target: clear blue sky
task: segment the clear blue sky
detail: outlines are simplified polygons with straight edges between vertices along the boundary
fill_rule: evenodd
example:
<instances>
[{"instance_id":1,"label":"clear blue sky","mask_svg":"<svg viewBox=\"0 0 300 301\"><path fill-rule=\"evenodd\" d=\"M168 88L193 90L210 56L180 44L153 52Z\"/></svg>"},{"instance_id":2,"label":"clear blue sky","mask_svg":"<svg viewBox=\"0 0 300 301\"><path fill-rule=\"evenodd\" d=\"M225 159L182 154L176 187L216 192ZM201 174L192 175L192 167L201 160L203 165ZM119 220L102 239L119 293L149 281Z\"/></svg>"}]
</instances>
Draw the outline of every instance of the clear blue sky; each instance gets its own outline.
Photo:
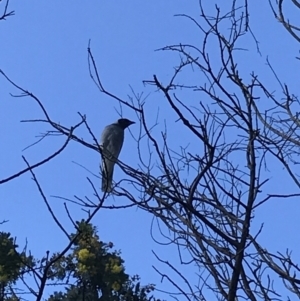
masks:
<instances>
[{"instance_id":1,"label":"clear blue sky","mask_svg":"<svg viewBox=\"0 0 300 301\"><path fill-rule=\"evenodd\" d=\"M173 68L179 61L176 55L153 51L168 44L185 43L201 44L201 39L192 23L185 19L173 16L184 13L198 18L198 1L155 0L151 1L132 0L128 1L16 1L12 0L10 6L16 15L0 22L1 32L0 68L18 84L38 96L53 119L69 126L79 121L78 112L85 114L94 133L99 136L104 126L116 120L118 116L115 110L118 104L100 93L88 75L87 48L89 39L105 88L124 98L131 94L129 84L136 92L148 94L149 120L154 120L159 106L162 130L165 117L170 127L169 136L171 145L185 145L190 142L188 136L178 137L178 127L162 96L149 87L143 87L142 80L151 79L153 74L158 75L160 80L166 82L172 74ZM35 256L43 256L47 250L59 251L67 241L49 215L30 175L26 174L13 181L0 186L0 198L1 202L0 221L4 219L10 221L0 227L0 231L10 231L21 247L27 238L29 248ZM178 262L177 253L173 248L157 246L150 237L151 216L137 209L122 210L102 210L92 222L98 227L100 238L104 241L112 241L122 252L127 271L131 274L141 274L143 283L155 282L161 290L171 288L160 283L160 278L152 269L153 264L159 266L151 252L152 248L164 258ZM17 93L2 77L0 84L1 155L0 160L0 180L25 167L22 154L33 164L59 147L63 140L59 138L50 138L23 152L25 147L36 141L36 136L48 128L38 124L22 124L19 120L41 118L43 114L31 98L11 98L8 93ZM276 70L295 92L299 85L299 79L295 80L295 64L299 63L293 58L298 55L297 44L273 17L266 1L261 1L259 6L250 4L251 26L260 44L261 56L255 52L255 45L248 35L241 46L251 51L240 56L239 65L246 75L255 70L273 90L280 91L265 63L267 55ZM75 195L80 197L91 196L92 192L86 178L90 174L72 162L73 160L98 174L99 155L73 142L62 155L35 171L42 186L57 215L68 229L72 229L66 215L61 201L50 197L56 195L71 198ZM259 240L272 250L284 252L287 247L293 249L295 255L300 252L299 242L294 236L295 227L298 223L300 206L298 201L280 199L266 204L256 212L255 228L264 222L264 230ZM273 166L269 175L272 180L268 186L269 192L295 192L295 188L286 179L281 167ZM128 131L120 159L131 166L137 166L135 143ZM71 207L72 215L79 220L85 214L76 207ZM124 107L124 116L134 120L135 115ZM115 177L121 180L122 172L116 167ZM111 204L123 201L108 199ZM137 130L132 126L132 133L137 135ZM218 54L212 49L210 57ZM88 137L84 131L78 136ZM92 177L95 184L100 180Z\"/></svg>"}]
</instances>

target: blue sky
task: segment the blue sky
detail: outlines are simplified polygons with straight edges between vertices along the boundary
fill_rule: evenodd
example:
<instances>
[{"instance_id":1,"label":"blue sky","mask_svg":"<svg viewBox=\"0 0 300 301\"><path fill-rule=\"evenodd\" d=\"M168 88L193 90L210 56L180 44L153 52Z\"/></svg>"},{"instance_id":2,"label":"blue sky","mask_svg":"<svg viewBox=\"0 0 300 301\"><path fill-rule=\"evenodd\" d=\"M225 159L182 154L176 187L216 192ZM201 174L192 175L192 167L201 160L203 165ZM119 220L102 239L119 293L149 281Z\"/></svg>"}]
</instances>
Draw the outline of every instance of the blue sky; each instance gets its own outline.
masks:
<instances>
[{"instance_id":1,"label":"blue sky","mask_svg":"<svg viewBox=\"0 0 300 301\"><path fill-rule=\"evenodd\" d=\"M94 133L99 137L103 127L117 119L117 103L100 93L89 77L87 59L87 46L90 39L92 49L103 83L108 90L125 99L131 94L130 86L138 93L149 94L146 104L149 120L154 121L159 107L161 131L164 118L171 127L168 133L170 144L174 147L191 143L190 136L182 134L178 140L178 132L180 128L161 95L150 87L145 87L141 81L151 79L155 73L163 83L172 75L174 65L178 64L178 55L154 51L166 45L180 43L201 43L201 37L191 22L181 17L174 17L175 14L186 14L198 18L198 1L157 0L105 1L46 1L33 0L29 2L11 0L10 7L16 14L1 23L0 37L1 43L0 68L19 85L38 96L53 119L69 126L79 121L78 111L85 115ZM65 245L66 239L53 222L29 174L26 174L0 187L0 198L1 202L0 221L4 219L10 221L1 226L1 230L11 232L21 247L28 238L28 246L36 256L43 256L47 250L58 251ZM20 120L42 118L42 112L31 98L11 98L8 94L18 92L1 77L0 84L1 95L0 110L2 151L0 158L0 180L25 167L22 155L32 164L50 154L63 143L63 139L52 137L25 151L25 147L36 141L35 137L47 129L44 125L21 123ZM152 254L152 248L162 256L177 262L176 249L169 247L161 247L154 243L150 236L151 216L138 209L100 211L92 223L98 227L100 238L104 241L112 241L122 252L129 274L140 274L144 283L153 282L163 289L171 288L160 283L160 278L152 269L153 264L159 266ZM250 50L238 54L239 65L246 79L251 70L259 74L262 80L280 94L280 89L265 63L267 55L274 67L294 92L300 84L295 78L295 64L299 63L293 58L298 55L298 45L274 18L266 0L258 6L250 6L251 26L259 42L261 57L256 51L254 41L247 36L241 40L241 46ZM99 154L85 149L73 142L61 155L48 164L35 170L37 176L57 215L68 229L73 229L67 218L61 201L50 197L56 195L71 198L75 195L82 197L93 194L86 179L90 174L72 162L76 162L98 174ZM297 200L279 199L266 204L256 212L255 228L264 223L261 241L273 250L283 251L288 247L299 253L300 249L298 241L294 239L293 230L298 221L299 205ZM280 166L272 166L271 180L267 187L269 191L284 192L296 192ZM137 166L136 147L128 131L120 159L130 165ZM74 218L81 219L85 214L77 207L70 207ZM134 120L135 115L124 107L123 115ZM121 180L122 172L117 168L114 176ZM212 48L209 55L218 59L216 50ZM108 199L109 204L119 203L119 199ZM214 15L213 5L206 10ZM138 130L132 126L131 131L134 136ZM85 137L86 133L78 131L78 135ZM92 177L94 184L101 180Z\"/></svg>"}]
</instances>

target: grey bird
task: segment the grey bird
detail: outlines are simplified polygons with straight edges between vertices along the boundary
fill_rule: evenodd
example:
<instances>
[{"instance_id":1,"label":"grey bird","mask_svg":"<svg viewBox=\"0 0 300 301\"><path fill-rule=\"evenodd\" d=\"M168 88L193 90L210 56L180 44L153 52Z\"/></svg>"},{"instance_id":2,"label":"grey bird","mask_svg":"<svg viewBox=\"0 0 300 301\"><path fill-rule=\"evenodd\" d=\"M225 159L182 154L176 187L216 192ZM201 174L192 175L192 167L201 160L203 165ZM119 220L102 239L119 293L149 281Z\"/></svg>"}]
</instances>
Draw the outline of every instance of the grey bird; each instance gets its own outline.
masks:
<instances>
[{"instance_id":1,"label":"grey bird","mask_svg":"<svg viewBox=\"0 0 300 301\"><path fill-rule=\"evenodd\" d=\"M102 133L100 141L100 146L102 150L102 191L107 192L111 192L112 188L112 182L114 166L117 160L121 150L123 144L124 138L124 131L129 125L136 123L125 118L116 120L118 121L105 127Z\"/></svg>"}]
</instances>

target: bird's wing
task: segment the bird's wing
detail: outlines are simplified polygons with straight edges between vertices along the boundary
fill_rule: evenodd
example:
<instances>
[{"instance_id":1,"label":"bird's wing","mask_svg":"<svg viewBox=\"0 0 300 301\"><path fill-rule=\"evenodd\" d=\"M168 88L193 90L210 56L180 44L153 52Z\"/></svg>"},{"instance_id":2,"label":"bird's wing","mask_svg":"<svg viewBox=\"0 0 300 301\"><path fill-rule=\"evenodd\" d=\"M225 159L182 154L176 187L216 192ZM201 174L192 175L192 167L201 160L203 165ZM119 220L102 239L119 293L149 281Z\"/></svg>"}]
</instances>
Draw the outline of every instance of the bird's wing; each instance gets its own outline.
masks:
<instances>
[{"instance_id":1,"label":"bird's wing","mask_svg":"<svg viewBox=\"0 0 300 301\"><path fill-rule=\"evenodd\" d=\"M124 130L117 125L113 124L108 126L103 130L100 141L100 145L103 151L102 168L102 191L111 191L111 187L114 167L116 161L118 157L122 147L124 139Z\"/></svg>"},{"instance_id":2,"label":"bird's wing","mask_svg":"<svg viewBox=\"0 0 300 301\"><path fill-rule=\"evenodd\" d=\"M117 125L116 124L112 124L104 128L104 129L101 136L100 143L101 146L104 152L106 152L107 156L112 156L113 158L117 159L121 150L123 144L124 138L124 130Z\"/></svg>"}]
</instances>

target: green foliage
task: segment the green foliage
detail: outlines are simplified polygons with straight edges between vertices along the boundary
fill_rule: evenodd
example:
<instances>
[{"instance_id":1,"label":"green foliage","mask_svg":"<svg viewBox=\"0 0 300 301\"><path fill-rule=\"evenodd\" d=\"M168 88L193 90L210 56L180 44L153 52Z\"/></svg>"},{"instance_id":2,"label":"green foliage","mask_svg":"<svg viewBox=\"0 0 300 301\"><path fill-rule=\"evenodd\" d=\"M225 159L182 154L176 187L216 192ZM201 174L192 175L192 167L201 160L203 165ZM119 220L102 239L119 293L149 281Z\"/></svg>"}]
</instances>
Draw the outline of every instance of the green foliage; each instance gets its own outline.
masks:
<instances>
[{"instance_id":1,"label":"green foliage","mask_svg":"<svg viewBox=\"0 0 300 301\"><path fill-rule=\"evenodd\" d=\"M24 262L26 262L26 258L24 253L18 253L16 249L19 246L15 244L14 239L10 237L10 233L0 232L0 300L11 301L17 301L20 299L16 296L8 292L8 287L16 282L22 273L23 272Z\"/></svg>"},{"instance_id":2,"label":"green foliage","mask_svg":"<svg viewBox=\"0 0 300 301\"><path fill-rule=\"evenodd\" d=\"M130 277L125 272L124 262L120 256L120 252L112 250L114 244L110 243L107 244L100 241L95 228L91 225L83 222L78 222L78 233L71 235L74 240L74 244L71 253L61 258L51 270L50 277L59 279L63 281L73 279L76 283L69 286L65 293L59 292L55 292L47 301L77 301L81 300L122 301L142 301L151 300L147 296L150 292L154 290L154 285L149 285L141 288L138 276Z\"/></svg>"},{"instance_id":3,"label":"green foliage","mask_svg":"<svg viewBox=\"0 0 300 301\"><path fill-rule=\"evenodd\" d=\"M13 237L10 237L10 233L0 232L0 283L2 287L10 283L15 283L19 276L21 267L23 266L23 261L22 256L24 255L18 253L15 248L19 247L15 244Z\"/></svg>"},{"instance_id":4,"label":"green foliage","mask_svg":"<svg viewBox=\"0 0 300 301\"><path fill-rule=\"evenodd\" d=\"M100 240L95 227L82 221L77 223L77 233L71 235L72 246L65 255L56 253L49 257L49 251L45 257L40 260L34 259L33 256L26 256L25 252L19 254L16 249L18 247L8 233L0 232L0 301L16 301L20 300L14 291L19 291L18 287L18 283L26 283L26 277L30 276L34 273L44 284L38 284L38 289L44 286L59 287L60 289L52 294L46 301L149 301L155 298L147 296L154 290L154 285L141 286L139 276L130 277L125 271L124 262L120 255L119 251L113 250L113 243L104 243ZM12 288L12 284L16 284L16 288ZM30 293L35 292L31 288ZM35 297L39 294L37 290ZM42 296L45 291L41 291ZM45 301L45 296L41 298Z\"/></svg>"}]
</instances>

